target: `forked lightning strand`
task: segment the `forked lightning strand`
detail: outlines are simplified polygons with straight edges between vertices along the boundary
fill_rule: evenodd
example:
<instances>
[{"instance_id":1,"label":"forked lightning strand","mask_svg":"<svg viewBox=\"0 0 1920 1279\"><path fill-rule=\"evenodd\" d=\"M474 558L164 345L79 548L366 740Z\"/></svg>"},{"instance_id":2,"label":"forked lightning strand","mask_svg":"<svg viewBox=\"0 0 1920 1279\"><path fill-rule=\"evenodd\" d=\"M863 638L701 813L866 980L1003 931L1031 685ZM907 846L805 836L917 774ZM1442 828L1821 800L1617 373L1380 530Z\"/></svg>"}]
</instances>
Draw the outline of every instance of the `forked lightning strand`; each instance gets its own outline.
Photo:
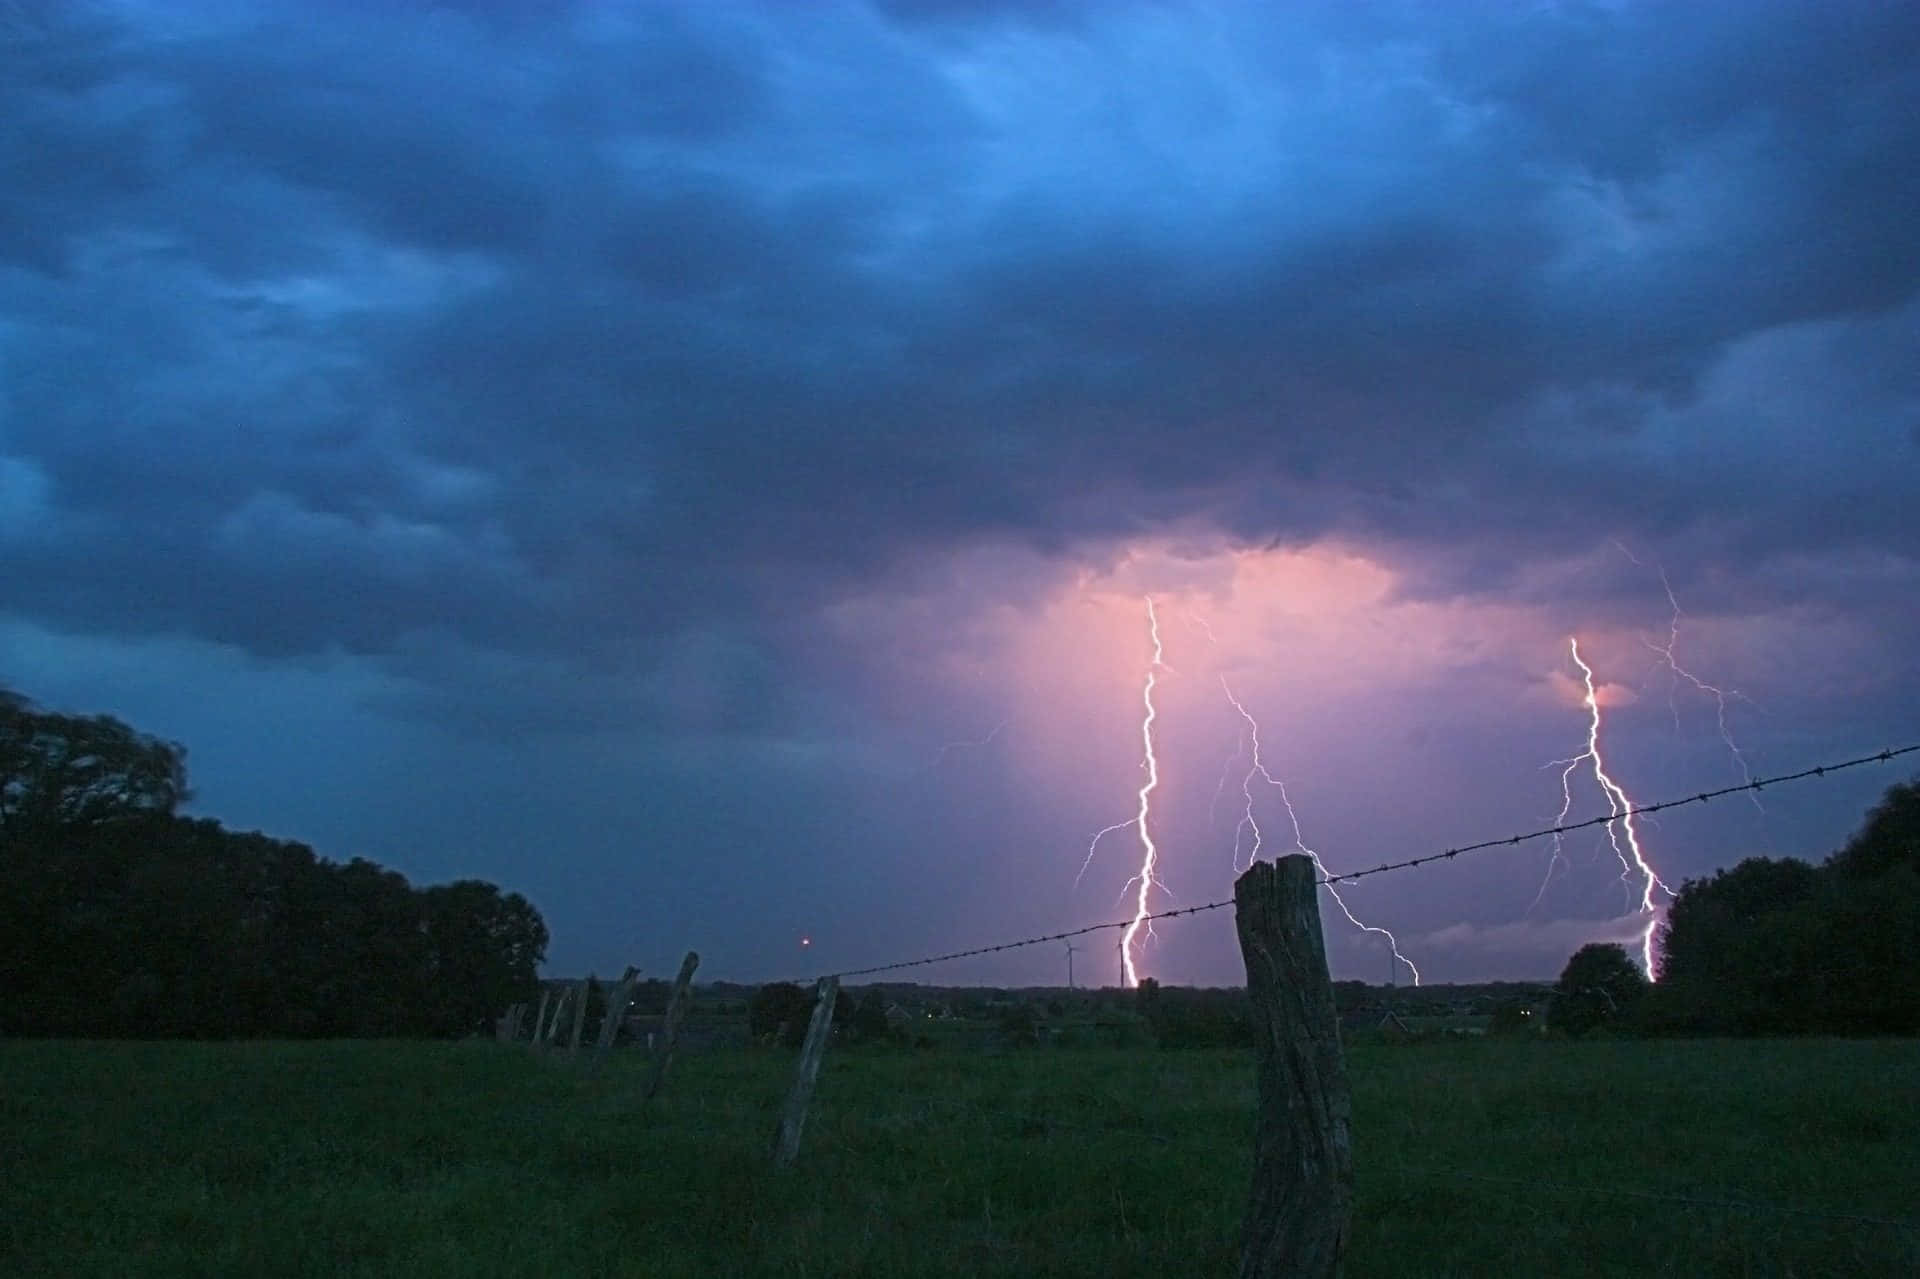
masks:
<instances>
[{"instance_id":1,"label":"forked lightning strand","mask_svg":"<svg viewBox=\"0 0 1920 1279\"><path fill-rule=\"evenodd\" d=\"M1676 681L1683 679L1714 699L1716 707L1716 722L1720 738L1735 762L1744 782L1751 784L1753 777L1747 758L1733 736L1727 718L1729 698L1752 702L1743 693L1709 684L1679 664L1676 654L1684 614L1664 567L1656 562L1655 566L1670 606L1669 633L1664 645L1649 639L1644 641L1650 649L1659 655ZM1643 569L1646 565L1617 538L1612 543L1630 562ZM1669 705L1677 734L1680 727L1679 710L1670 686ZM1749 790L1746 797L1764 817L1765 809L1757 792Z\"/></svg>"},{"instance_id":2,"label":"forked lightning strand","mask_svg":"<svg viewBox=\"0 0 1920 1279\"><path fill-rule=\"evenodd\" d=\"M1647 639L1647 646L1660 655L1673 675L1690 683L1697 689L1713 698L1716 706L1716 719L1719 736L1735 762L1744 782L1751 784L1753 777L1747 758L1733 737L1727 721L1728 702L1730 698L1748 699L1736 690L1722 688L1708 683L1680 665L1675 655L1683 613L1664 568L1659 568L1659 575L1671 608L1669 634L1665 645ZM1764 814L1765 810L1756 791L1748 791L1747 796L1756 808ZM1679 711L1670 694L1670 707L1677 730L1679 726Z\"/></svg>"},{"instance_id":3,"label":"forked lightning strand","mask_svg":"<svg viewBox=\"0 0 1920 1279\"><path fill-rule=\"evenodd\" d=\"M960 740L946 743L941 746L926 768L931 769L938 767L951 753L967 749L981 749L991 745L1006 728L1011 721L1010 717L1001 719L983 738Z\"/></svg>"},{"instance_id":4,"label":"forked lightning strand","mask_svg":"<svg viewBox=\"0 0 1920 1279\"><path fill-rule=\"evenodd\" d=\"M1648 919L1641 940L1641 955L1649 980L1657 979L1653 945L1660 917L1654 895L1656 889L1670 897L1674 895L1647 861L1640 843L1631 799L1606 770L1600 747L1602 716L1592 669L1583 661L1576 636L1569 639L1571 658L1581 672L1585 690L1583 702L1590 714L1586 750L1578 756L1554 762L1562 765L1563 804L1555 824L1563 823L1571 807L1571 774L1583 764L1590 764L1595 779L1607 801L1611 815L1620 819L1606 824L1609 841L1622 866L1622 881L1631 885L1636 873L1641 877L1640 910Z\"/></svg>"},{"instance_id":5,"label":"forked lightning strand","mask_svg":"<svg viewBox=\"0 0 1920 1279\"><path fill-rule=\"evenodd\" d=\"M1241 788L1245 802L1242 818L1235 829L1233 864L1235 875L1241 873L1239 854L1242 831L1250 831L1253 839L1247 862L1249 867L1257 860L1264 839L1256 817L1252 783L1256 775L1278 792L1293 829L1296 849L1309 857L1321 878L1327 878L1329 873L1317 852L1304 844L1299 822L1284 783L1271 774L1261 758L1259 724L1236 696L1222 675L1221 685L1229 701L1245 722L1251 746L1251 765L1243 776ZM1355 916L1334 885L1324 884L1348 921L1363 931L1384 937L1395 960L1409 970L1416 986L1421 984L1421 976L1417 967L1400 952L1394 935L1385 928L1364 923Z\"/></svg>"}]
</instances>

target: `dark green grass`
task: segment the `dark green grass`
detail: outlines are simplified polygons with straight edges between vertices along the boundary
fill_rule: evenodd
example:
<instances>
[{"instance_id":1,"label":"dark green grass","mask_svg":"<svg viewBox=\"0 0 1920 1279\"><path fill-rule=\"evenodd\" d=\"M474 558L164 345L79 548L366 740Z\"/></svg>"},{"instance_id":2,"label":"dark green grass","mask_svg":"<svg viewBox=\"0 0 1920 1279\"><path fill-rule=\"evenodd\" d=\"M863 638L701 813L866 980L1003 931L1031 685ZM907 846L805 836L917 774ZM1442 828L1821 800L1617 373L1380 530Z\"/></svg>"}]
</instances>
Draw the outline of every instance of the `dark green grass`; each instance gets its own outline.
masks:
<instances>
[{"instance_id":1,"label":"dark green grass","mask_svg":"<svg viewBox=\"0 0 1920 1279\"><path fill-rule=\"evenodd\" d=\"M767 1147L792 1060L776 1052L715 1052L682 1059L662 1099L642 1106L638 1055L621 1053L600 1070L495 1044L0 1044L0 1275L184 1275L1194 1275L1231 1273L1250 1169L1252 1067L1245 1054L1101 1050L829 1054L798 1167L783 1175L768 1168ZM1920 1218L1920 1042L1568 1043L1480 1041L1408 1045L1359 1044L1352 1050L1357 1186L1349 1275L1920 1275L1920 1232L1836 1217Z\"/></svg>"}]
</instances>

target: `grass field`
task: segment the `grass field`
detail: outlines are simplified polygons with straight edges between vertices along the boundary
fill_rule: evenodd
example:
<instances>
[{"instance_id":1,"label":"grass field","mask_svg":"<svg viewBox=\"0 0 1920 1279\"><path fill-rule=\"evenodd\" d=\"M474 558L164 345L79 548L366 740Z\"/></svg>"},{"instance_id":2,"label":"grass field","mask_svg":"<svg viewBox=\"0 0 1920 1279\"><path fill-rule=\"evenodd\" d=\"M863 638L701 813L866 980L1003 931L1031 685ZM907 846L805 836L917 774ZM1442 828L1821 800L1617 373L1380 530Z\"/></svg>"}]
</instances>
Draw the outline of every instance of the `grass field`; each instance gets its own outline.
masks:
<instances>
[{"instance_id":1,"label":"grass field","mask_svg":"<svg viewBox=\"0 0 1920 1279\"><path fill-rule=\"evenodd\" d=\"M146 1044L0 1043L0 1275L686 1275L1230 1275L1250 1169L1251 1064L1244 1054L1100 1049L986 1053L839 1051L828 1054L798 1169L776 1175L765 1154L791 1058L776 1052L718 1051L683 1058L660 1101L638 1104L639 1055L622 1053L600 1070L491 1043ZM1349 1275L1920 1275L1920 1230L1845 1218L1920 1219L1920 1042L1466 1042L1353 1046L1357 1187Z\"/></svg>"}]
</instances>

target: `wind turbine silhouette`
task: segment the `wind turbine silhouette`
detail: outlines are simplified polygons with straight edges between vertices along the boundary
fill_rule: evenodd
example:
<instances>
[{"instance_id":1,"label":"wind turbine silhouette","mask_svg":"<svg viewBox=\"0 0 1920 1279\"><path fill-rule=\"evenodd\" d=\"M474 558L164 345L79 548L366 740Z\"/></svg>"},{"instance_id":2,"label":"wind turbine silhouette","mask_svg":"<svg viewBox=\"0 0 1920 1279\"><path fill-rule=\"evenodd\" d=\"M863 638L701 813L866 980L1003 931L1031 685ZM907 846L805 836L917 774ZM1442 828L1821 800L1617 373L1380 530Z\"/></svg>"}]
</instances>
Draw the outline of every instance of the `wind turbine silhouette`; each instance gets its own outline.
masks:
<instances>
[{"instance_id":1,"label":"wind turbine silhouette","mask_svg":"<svg viewBox=\"0 0 1920 1279\"><path fill-rule=\"evenodd\" d=\"M1073 957L1079 948L1074 946L1071 941L1062 941L1066 949L1069 991L1075 988L1074 975Z\"/></svg>"}]
</instances>

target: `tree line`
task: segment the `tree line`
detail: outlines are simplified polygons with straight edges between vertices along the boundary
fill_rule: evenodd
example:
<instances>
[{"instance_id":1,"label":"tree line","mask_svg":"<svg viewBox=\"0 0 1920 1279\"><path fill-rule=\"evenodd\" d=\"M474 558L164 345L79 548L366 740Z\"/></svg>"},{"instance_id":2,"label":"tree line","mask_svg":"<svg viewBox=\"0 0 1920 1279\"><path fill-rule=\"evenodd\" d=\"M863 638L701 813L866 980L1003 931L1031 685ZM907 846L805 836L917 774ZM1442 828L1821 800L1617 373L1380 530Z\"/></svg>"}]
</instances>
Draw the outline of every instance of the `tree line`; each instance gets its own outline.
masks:
<instances>
[{"instance_id":1,"label":"tree line","mask_svg":"<svg viewBox=\"0 0 1920 1279\"><path fill-rule=\"evenodd\" d=\"M0 1034L89 1037L312 1037L457 1036L483 1030L510 1004L534 995L549 935L540 914L522 896L475 879L424 888L366 859L330 862L300 843L227 830L217 821L179 815L188 797L184 747L143 734L112 717L45 712L19 694L0 688Z\"/></svg>"},{"instance_id":2,"label":"tree line","mask_svg":"<svg viewBox=\"0 0 1920 1279\"><path fill-rule=\"evenodd\" d=\"M1659 934L1659 984L1653 985L1618 945L1594 944L1575 952L1556 987L1551 1022L1572 1035L1607 1026L1640 1034L1920 1034L1920 814L1920 779L1890 787L1848 843L1818 866L1795 858L1751 858L1704 879L1684 882Z\"/></svg>"}]
</instances>

